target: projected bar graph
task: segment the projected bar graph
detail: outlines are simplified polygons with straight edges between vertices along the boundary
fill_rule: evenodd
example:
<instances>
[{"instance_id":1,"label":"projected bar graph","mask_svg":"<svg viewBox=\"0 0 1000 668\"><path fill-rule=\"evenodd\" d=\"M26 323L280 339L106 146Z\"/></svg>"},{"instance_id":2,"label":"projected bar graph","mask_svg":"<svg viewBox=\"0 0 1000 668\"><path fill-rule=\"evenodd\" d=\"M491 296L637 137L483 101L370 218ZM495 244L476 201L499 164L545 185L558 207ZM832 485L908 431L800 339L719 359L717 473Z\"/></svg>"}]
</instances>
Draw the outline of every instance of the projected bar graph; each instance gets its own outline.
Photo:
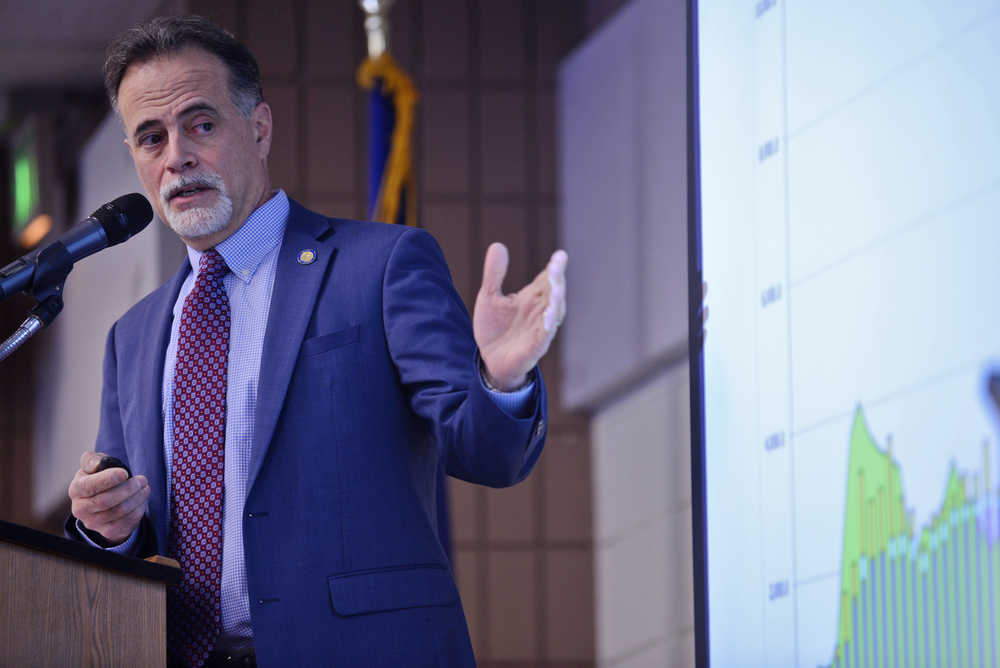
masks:
<instances>
[{"instance_id":1,"label":"projected bar graph","mask_svg":"<svg viewBox=\"0 0 1000 668\"><path fill-rule=\"evenodd\" d=\"M997 666L995 601L1000 600L1000 549L997 542L996 492L990 488L988 448L984 445L982 475L962 475L953 468L948 473L942 505L926 526L916 529L906 507L901 470L889 447L880 449L871 435L859 407L851 431L843 543L839 621L836 645L830 665L834 668L872 666Z\"/></svg>"},{"instance_id":2,"label":"projected bar graph","mask_svg":"<svg viewBox=\"0 0 1000 668\"><path fill-rule=\"evenodd\" d=\"M702 351L706 614L698 622L710 666L756 666L772 668L1000 666L1000 491L995 444L1000 433L1000 417L983 381L1000 368L1000 261L1000 159L1000 0L953 3L769 0L746 3L697 1L697 161L701 254L697 281L706 281L712 320Z\"/></svg>"}]
</instances>

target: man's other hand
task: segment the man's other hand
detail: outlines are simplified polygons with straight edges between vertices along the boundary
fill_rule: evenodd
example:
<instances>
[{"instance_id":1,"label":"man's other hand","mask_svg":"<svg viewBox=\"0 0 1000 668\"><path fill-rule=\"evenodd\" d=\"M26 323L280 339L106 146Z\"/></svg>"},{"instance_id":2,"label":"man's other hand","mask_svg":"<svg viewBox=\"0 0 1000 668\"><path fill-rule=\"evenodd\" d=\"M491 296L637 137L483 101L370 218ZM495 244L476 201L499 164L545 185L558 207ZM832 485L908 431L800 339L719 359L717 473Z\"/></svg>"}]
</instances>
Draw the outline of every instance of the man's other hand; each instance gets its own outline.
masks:
<instances>
[{"instance_id":1,"label":"man's other hand","mask_svg":"<svg viewBox=\"0 0 1000 668\"><path fill-rule=\"evenodd\" d=\"M566 312L565 270L568 259L566 251L558 250L552 255L548 264L532 282L516 293L504 295L501 289L509 264L508 249L502 243L493 243L486 251L482 285L477 296L473 318L474 335L485 369L486 379L492 387L505 391L517 389L527 383L527 374L547 351Z\"/></svg>"},{"instance_id":2,"label":"man's other hand","mask_svg":"<svg viewBox=\"0 0 1000 668\"><path fill-rule=\"evenodd\" d=\"M128 538L138 525L146 511L150 490L147 479L141 475L130 478L123 468L111 468L101 471L96 471L103 454L89 451L82 454L80 467L69 486L68 492L71 502L72 513L89 531L97 533L110 545L120 544Z\"/></svg>"}]
</instances>

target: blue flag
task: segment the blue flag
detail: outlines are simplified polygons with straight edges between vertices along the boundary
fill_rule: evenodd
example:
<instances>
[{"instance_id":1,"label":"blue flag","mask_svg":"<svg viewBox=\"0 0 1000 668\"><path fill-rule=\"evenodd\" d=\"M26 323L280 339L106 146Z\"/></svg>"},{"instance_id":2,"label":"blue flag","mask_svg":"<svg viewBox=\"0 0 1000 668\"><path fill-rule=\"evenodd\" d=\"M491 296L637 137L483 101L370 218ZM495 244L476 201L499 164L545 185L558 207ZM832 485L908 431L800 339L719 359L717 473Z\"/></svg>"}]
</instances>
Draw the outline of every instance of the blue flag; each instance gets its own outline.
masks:
<instances>
[{"instance_id":1,"label":"blue flag","mask_svg":"<svg viewBox=\"0 0 1000 668\"><path fill-rule=\"evenodd\" d=\"M358 84L369 92L369 118L368 213L372 220L416 226L416 217L413 174L412 139L417 92L411 80L395 63L389 54L385 53L377 58L368 58L358 69Z\"/></svg>"}]
</instances>

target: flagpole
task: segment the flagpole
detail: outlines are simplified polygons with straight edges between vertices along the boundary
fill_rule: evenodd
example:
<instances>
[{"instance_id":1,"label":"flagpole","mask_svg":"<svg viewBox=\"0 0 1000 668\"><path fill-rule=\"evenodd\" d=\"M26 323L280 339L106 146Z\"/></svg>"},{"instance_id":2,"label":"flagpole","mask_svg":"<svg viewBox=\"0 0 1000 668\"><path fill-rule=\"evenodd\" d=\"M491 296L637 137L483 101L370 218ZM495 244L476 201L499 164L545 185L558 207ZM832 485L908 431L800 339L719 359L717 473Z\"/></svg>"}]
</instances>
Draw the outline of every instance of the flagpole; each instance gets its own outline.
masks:
<instances>
[{"instance_id":1,"label":"flagpole","mask_svg":"<svg viewBox=\"0 0 1000 668\"><path fill-rule=\"evenodd\" d=\"M364 25L367 35L368 56L374 59L389 51L389 35L390 31L389 16L394 0L359 0L359 5L366 15Z\"/></svg>"}]
</instances>

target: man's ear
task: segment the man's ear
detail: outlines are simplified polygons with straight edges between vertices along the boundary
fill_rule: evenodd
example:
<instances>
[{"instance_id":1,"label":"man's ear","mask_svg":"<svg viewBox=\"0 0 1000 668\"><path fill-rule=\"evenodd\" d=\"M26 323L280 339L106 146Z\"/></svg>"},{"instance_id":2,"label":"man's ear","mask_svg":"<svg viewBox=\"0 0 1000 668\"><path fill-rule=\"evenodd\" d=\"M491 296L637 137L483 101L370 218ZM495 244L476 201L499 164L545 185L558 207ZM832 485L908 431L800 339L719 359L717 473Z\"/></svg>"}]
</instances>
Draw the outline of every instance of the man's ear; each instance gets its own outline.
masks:
<instances>
[{"instance_id":1,"label":"man's ear","mask_svg":"<svg viewBox=\"0 0 1000 668\"><path fill-rule=\"evenodd\" d=\"M259 149L259 155L261 159L266 159L269 153L273 130L271 110L269 106L266 102L260 102L252 113L251 122L255 140Z\"/></svg>"}]
</instances>

